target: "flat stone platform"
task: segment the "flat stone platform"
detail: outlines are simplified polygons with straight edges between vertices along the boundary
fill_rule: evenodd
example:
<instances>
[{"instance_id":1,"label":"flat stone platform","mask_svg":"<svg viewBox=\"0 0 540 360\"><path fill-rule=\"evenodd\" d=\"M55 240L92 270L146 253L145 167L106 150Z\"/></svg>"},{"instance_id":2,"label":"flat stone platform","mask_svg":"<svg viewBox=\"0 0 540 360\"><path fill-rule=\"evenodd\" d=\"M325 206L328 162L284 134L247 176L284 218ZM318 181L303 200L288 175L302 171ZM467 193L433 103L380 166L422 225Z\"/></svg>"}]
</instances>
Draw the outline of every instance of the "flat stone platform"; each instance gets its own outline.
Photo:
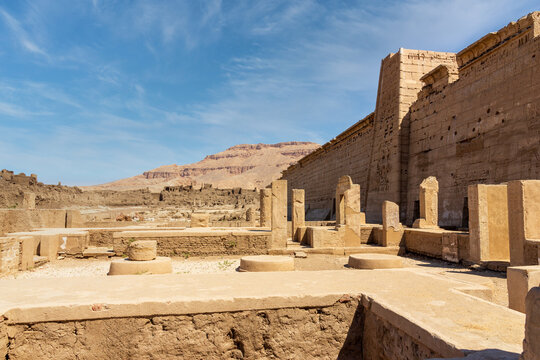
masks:
<instances>
[{"instance_id":1,"label":"flat stone platform","mask_svg":"<svg viewBox=\"0 0 540 360\"><path fill-rule=\"evenodd\" d=\"M20 324L44 322L207 313L299 307L329 306L339 301L344 294L362 295L362 303L377 315L440 353L455 356L474 350L499 349L517 354L521 353L525 318L523 314L467 294L482 287L408 269L390 269L392 270L332 271L175 275L124 276L120 277L52 279L0 280L0 315L4 315L6 324Z\"/></svg>"}]
</instances>

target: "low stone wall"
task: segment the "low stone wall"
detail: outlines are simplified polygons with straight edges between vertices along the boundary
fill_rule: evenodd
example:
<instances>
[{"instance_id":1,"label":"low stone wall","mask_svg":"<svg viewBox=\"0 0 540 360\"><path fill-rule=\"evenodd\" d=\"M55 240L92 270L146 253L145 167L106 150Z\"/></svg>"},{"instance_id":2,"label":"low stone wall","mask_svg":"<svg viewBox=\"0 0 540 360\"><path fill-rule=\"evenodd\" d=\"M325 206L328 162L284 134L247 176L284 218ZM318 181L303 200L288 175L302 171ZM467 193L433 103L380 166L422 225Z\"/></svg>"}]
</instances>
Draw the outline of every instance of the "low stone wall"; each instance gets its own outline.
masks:
<instances>
[{"instance_id":1,"label":"low stone wall","mask_svg":"<svg viewBox=\"0 0 540 360\"><path fill-rule=\"evenodd\" d=\"M429 230L421 229L405 228L404 235L406 250L409 252L436 258L443 259L443 238L444 234L455 234L457 238L457 252L456 257L459 261L468 259L469 255L469 233L453 232L442 230Z\"/></svg>"},{"instance_id":2,"label":"low stone wall","mask_svg":"<svg viewBox=\"0 0 540 360\"><path fill-rule=\"evenodd\" d=\"M12 237L2 237L0 240L0 276L13 273L19 271L19 242L16 238Z\"/></svg>"},{"instance_id":3,"label":"low stone wall","mask_svg":"<svg viewBox=\"0 0 540 360\"><path fill-rule=\"evenodd\" d=\"M219 230L209 228L203 231L183 230L139 231L131 231L117 232L113 234L113 247L116 254L123 254L127 246L131 241L138 240L157 240L157 252L159 256L199 256L222 255L248 255L267 254L271 235L271 231L257 230L252 231L246 230L243 231Z\"/></svg>"},{"instance_id":4,"label":"low stone wall","mask_svg":"<svg viewBox=\"0 0 540 360\"><path fill-rule=\"evenodd\" d=\"M0 236L8 233L29 231L35 228L66 228L66 218L67 210L34 209L32 210L6 209L0 209Z\"/></svg>"},{"instance_id":5,"label":"low stone wall","mask_svg":"<svg viewBox=\"0 0 540 360\"><path fill-rule=\"evenodd\" d=\"M309 358L358 359L414 359L435 357L441 355L375 314L357 298L345 295L340 301L331 306L321 307L300 307L173 316L164 316L59 322L50 322L10 326L8 338L6 325L4 331L0 320L0 356L8 355L9 359L50 358L59 359L86 358L107 358L122 359L145 358L250 359L273 358L305 359Z\"/></svg>"}]
</instances>

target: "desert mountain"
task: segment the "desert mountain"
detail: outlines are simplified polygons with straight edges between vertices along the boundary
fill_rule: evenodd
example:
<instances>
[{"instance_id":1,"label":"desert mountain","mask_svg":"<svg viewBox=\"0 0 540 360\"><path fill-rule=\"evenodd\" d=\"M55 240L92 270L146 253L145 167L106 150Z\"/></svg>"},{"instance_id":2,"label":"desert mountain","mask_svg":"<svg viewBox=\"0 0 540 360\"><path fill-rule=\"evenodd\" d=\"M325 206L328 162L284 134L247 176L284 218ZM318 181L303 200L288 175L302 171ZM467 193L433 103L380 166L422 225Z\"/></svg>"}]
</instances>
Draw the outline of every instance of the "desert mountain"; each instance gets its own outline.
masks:
<instances>
[{"instance_id":1,"label":"desert mountain","mask_svg":"<svg viewBox=\"0 0 540 360\"><path fill-rule=\"evenodd\" d=\"M317 143L305 142L284 142L275 144L243 144L237 145L217 154L207 156L201 161L186 165L165 165L132 177L104 184L86 187L85 190L129 190L149 187L153 191L160 191L164 186L191 185L199 186L204 183L211 184L217 188L226 188L241 187L246 188L265 187L273 180L279 178L282 171L319 147Z\"/></svg>"}]
</instances>

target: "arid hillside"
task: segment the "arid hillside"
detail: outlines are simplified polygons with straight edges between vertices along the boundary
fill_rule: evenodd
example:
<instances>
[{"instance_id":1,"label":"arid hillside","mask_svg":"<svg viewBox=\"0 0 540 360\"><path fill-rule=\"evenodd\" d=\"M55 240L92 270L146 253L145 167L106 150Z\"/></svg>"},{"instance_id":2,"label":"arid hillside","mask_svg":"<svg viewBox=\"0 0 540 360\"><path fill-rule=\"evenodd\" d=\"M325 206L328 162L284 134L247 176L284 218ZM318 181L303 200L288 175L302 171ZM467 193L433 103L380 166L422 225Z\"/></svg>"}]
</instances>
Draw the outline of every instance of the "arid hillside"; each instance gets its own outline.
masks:
<instances>
[{"instance_id":1,"label":"arid hillside","mask_svg":"<svg viewBox=\"0 0 540 360\"><path fill-rule=\"evenodd\" d=\"M279 178L282 170L318 148L319 144L308 142L283 142L275 144L243 144L237 145L217 154L206 156L203 160L196 163L185 165L165 165L132 177L108 183L82 188L86 190L130 190L148 188L152 191L159 191L165 186L212 184L214 188L232 188L237 187L248 188L263 187L267 185L273 180Z\"/></svg>"}]
</instances>

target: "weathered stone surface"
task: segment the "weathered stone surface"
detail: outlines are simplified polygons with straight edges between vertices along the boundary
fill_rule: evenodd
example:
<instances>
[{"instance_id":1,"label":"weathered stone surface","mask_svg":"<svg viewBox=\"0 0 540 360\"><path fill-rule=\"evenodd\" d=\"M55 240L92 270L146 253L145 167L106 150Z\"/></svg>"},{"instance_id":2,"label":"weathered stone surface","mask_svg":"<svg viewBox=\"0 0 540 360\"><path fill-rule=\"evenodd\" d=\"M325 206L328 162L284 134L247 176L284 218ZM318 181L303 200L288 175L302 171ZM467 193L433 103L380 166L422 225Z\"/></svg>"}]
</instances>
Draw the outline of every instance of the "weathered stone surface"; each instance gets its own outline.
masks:
<instances>
[{"instance_id":1,"label":"weathered stone surface","mask_svg":"<svg viewBox=\"0 0 540 360\"><path fill-rule=\"evenodd\" d=\"M525 300L528 293L532 288L540 284L540 265L530 266L507 267L507 283L509 308L525 313L526 309L526 302Z\"/></svg>"},{"instance_id":2,"label":"weathered stone surface","mask_svg":"<svg viewBox=\"0 0 540 360\"><path fill-rule=\"evenodd\" d=\"M271 248L282 248L286 247L287 237L287 180L276 180L272 182L271 189L272 193L271 197L272 219L271 217L272 239Z\"/></svg>"},{"instance_id":3,"label":"weathered stone surface","mask_svg":"<svg viewBox=\"0 0 540 360\"><path fill-rule=\"evenodd\" d=\"M20 270L26 270L30 269L34 267L34 236L22 236L18 238L21 244L20 249Z\"/></svg>"},{"instance_id":4,"label":"weathered stone surface","mask_svg":"<svg viewBox=\"0 0 540 360\"><path fill-rule=\"evenodd\" d=\"M540 287L534 287L528 292L526 299L526 314L525 337L523 344L523 353L520 359L523 360L535 360L540 359Z\"/></svg>"},{"instance_id":5,"label":"weathered stone surface","mask_svg":"<svg viewBox=\"0 0 540 360\"><path fill-rule=\"evenodd\" d=\"M476 184L468 187L469 228L470 236L470 260L474 262L489 261L510 261L509 248L508 207L507 192L507 185L488 185Z\"/></svg>"},{"instance_id":6,"label":"weathered stone surface","mask_svg":"<svg viewBox=\"0 0 540 360\"><path fill-rule=\"evenodd\" d=\"M40 237L39 238L39 255L47 258L51 261L55 261L58 256L58 250L60 245L59 243L60 239L58 234L41 234L36 236Z\"/></svg>"},{"instance_id":7,"label":"weathered stone surface","mask_svg":"<svg viewBox=\"0 0 540 360\"><path fill-rule=\"evenodd\" d=\"M371 254L367 253L365 254L354 254L350 255L348 261L348 265L353 268L360 269L384 269L399 268L403 267L403 261L401 257L392 255L382 254Z\"/></svg>"},{"instance_id":8,"label":"weathered stone surface","mask_svg":"<svg viewBox=\"0 0 540 360\"><path fill-rule=\"evenodd\" d=\"M303 189L293 189L292 192L292 237L293 241L303 242L299 228L306 226L305 225L305 204L304 200L305 196Z\"/></svg>"},{"instance_id":9,"label":"weathered stone surface","mask_svg":"<svg viewBox=\"0 0 540 360\"><path fill-rule=\"evenodd\" d=\"M271 227L271 215L272 199L271 201L272 190L269 188L264 188L260 190L260 227Z\"/></svg>"},{"instance_id":10,"label":"weathered stone surface","mask_svg":"<svg viewBox=\"0 0 540 360\"><path fill-rule=\"evenodd\" d=\"M141 261L129 260L130 259L112 260L111 262L109 271L107 275L136 275L165 274L172 273L172 265L171 258L165 257L157 257L152 260Z\"/></svg>"},{"instance_id":11,"label":"weathered stone surface","mask_svg":"<svg viewBox=\"0 0 540 360\"><path fill-rule=\"evenodd\" d=\"M437 179L431 176L422 181L420 185L419 203L420 207L420 218L414 222L413 227L418 228L438 228L438 195L439 187Z\"/></svg>"},{"instance_id":12,"label":"weathered stone surface","mask_svg":"<svg viewBox=\"0 0 540 360\"><path fill-rule=\"evenodd\" d=\"M528 241L528 239L540 239L540 180L517 180L508 182L508 210L509 216L508 220L510 244L510 261L512 266L534 265L538 265L538 252L537 245Z\"/></svg>"},{"instance_id":13,"label":"weathered stone surface","mask_svg":"<svg viewBox=\"0 0 540 360\"><path fill-rule=\"evenodd\" d=\"M24 192L23 195L22 207L25 209L35 209L36 207L36 197L35 193L29 192Z\"/></svg>"},{"instance_id":14,"label":"weathered stone surface","mask_svg":"<svg viewBox=\"0 0 540 360\"><path fill-rule=\"evenodd\" d=\"M19 267L19 256L20 256L19 252L20 248L18 239L14 237L0 237L0 275L10 274L18 271Z\"/></svg>"},{"instance_id":15,"label":"weathered stone surface","mask_svg":"<svg viewBox=\"0 0 540 360\"><path fill-rule=\"evenodd\" d=\"M246 221L251 224L254 221L253 208L252 209L251 207L246 210Z\"/></svg>"},{"instance_id":16,"label":"weathered stone surface","mask_svg":"<svg viewBox=\"0 0 540 360\"><path fill-rule=\"evenodd\" d=\"M388 201L384 201L382 208L383 229L382 246L399 246L402 241L404 231L402 226L399 220L399 206L395 203Z\"/></svg>"},{"instance_id":17,"label":"weathered stone surface","mask_svg":"<svg viewBox=\"0 0 540 360\"><path fill-rule=\"evenodd\" d=\"M240 271L255 272L283 271L294 271L294 258L289 256L281 256L261 255L258 256L250 256L242 257L240 261Z\"/></svg>"},{"instance_id":18,"label":"weathered stone surface","mask_svg":"<svg viewBox=\"0 0 540 360\"><path fill-rule=\"evenodd\" d=\"M192 228L203 227L209 227L210 225L210 214L206 214L206 213L202 214L196 213L192 213L191 216L191 221L190 225Z\"/></svg>"},{"instance_id":19,"label":"weathered stone surface","mask_svg":"<svg viewBox=\"0 0 540 360\"><path fill-rule=\"evenodd\" d=\"M157 255L157 241L153 240L137 240L139 241L134 241L129 244L126 251L126 256L127 254L129 260L138 261L145 261L154 260Z\"/></svg>"}]
</instances>

